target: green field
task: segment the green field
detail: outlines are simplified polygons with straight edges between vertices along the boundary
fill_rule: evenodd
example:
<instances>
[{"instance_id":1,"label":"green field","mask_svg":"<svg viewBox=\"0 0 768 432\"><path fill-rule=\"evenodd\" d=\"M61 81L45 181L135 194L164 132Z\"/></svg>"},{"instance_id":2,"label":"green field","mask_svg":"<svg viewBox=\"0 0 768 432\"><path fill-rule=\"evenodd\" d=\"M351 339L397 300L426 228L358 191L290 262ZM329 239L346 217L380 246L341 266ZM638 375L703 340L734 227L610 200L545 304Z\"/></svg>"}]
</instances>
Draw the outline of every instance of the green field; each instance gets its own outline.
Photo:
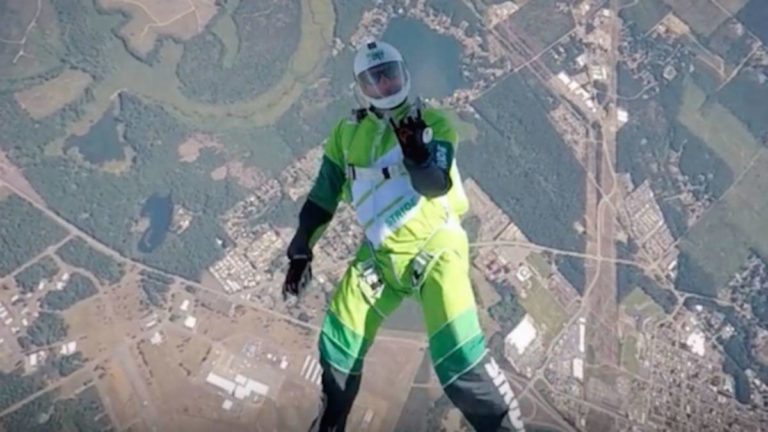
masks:
<instances>
[{"instance_id":1,"label":"green field","mask_svg":"<svg viewBox=\"0 0 768 432\"><path fill-rule=\"evenodd\" d=\"M646 294L641 289L636 287L625 298L620 304L620 305L624 307L629 311L637 311L644 316L662 317L665 315L663 309Z\"/></svg>"},{"instance_id":2,"label":"green field","mask_svg":"<svg viewBox=\"0 0 768 432\"><path fill-rule=\"evenodd\" d=\"M35 14L38 1L0 1L0 38L7 40L20 41L26 31L26 40L23 47L25 55L18 56L20 45L14 44L0 43L0 77L12 80L35 76L53 69L62 64L63 47L59 37L61 29L55 18L55 12L49 1L40 2L41 9L35 24L27 29Z\"/></svg>"},{"instance_id":3,"label":"green field","mask_svg":"<svg viewBox=\"0 0 768 432\"><path fill-rule=\"evenodd\" d=\"M707 36L713 32L720 24L728 18L728 15L711 1L691 0L665 0L674 10L677 16L687 23L693 31L700 35Z\"/></svg>"},{"instance_id":4,"label":"green field","mask_svg":"<svg viewBox=\"0 0 768 432\"><path fill-rule=\"evenodd\" d=\"M768 106L765 102L768 98L768 83L763 80L757 71L749 69L741 69L743 70L718 92L717 97L719 102L726 107L745 124L755 137L763 137L768 131L768 125L764 119L768 119Z\"/></svg>"},{"instance_id":5,"label":"green field","mask_svg":"<svg viewBox=\"0 0 768 432\"><path fill-rule=\"evenodd\" d=\"M551 340L560 329L567 319L567 314L552 295L541 283L537 278L533 277L530 280L531 285L525 298L519 296L519 301L537 324L545 327L544 337L547 341Z\"/></svg>"},{"instance_id":6,"label":"green field","mask_svg":"<svg viewBox=\"0 0 768 432\"><path fill-rule=\"evenodd\" d=\"M672 9L661 0L645 0L631 3L627 6L621 9L619 13L620 17L628 24L634 24L639 32L645 34L657 24L670 10Z\"/></svg>"},{"instance_id":7,"label":"green field","mask_svg":"<svg viewBox=\"0 0 768 432\"><path fill-rule=\"evenodd\" d=\"M737 14L750 0L717 0L718 4L727 10L732 14Z\"/></svg>"},{"instance_id":8,"label":"green field","mask_svg":"<svg viewBox=\"0 0 768 432\"><path fill-rule=\"evenodd\" d=\"M243 126L256 127L272 124L286 111L301 94L305 86L319 77L329 53L334 23L334 11L329 3L317 0L303 0L301 6L301 20L302 34L297 50L291 57L288 70L276 84L267 91L248 101L223 105L214 105L190 100L180 90L176 69L182 55L183 47L175 43L164 43L159 53L157 65L151 66L138 60L123 50L110 50L108 62L116 71L92 87L95 101L85 106L85 114L75 127L83 128L99 119L108 108L115 93L123 90L140 95L147 100L159 104L179 118L199 128L219 130L232 126Z\"/></svg>"},{"instance_id":9,"label":"green field","mask_svg":"<svg viewBox=\"0 0 768 432\"><path fill-rule=\"evenodd\" d=\"M682 251L688 254L691 261L691 267L681 267L676 286L681 290L713 295L724 285L746 260L751 248L764 257L768 256L768 202L765 198L768 194L768 155L764 150L748 171L724 199L716 204L691 230L682 243Z\"/></svg>"},{"instance_id":10,"label":"green field","mask_svg":"<svg viewBox=\"0 0 768 432\"><path fill-rule=\"evenodd\" d=\"M747 167L757 151L762 147L760 145L741 121L719 103L706 101L706 94L690 79L685 82L682 102L678 116L679 121L704 142L726 162L735 175L742 173Z\"/></svg>"},{"instance_id":11,"label":"green field","mask_svg":"<svg viewBox=\"0 0 768 432\"><path fill-rule=\"evenodd\" d=\"M541 277L541 278L546 280L551 276L552 272L551 266L541 254L537 253L530 253L526 259L529 265L531 265L534 269Z\"/></svg>"},{"instance_id":12,"label":"green field","mask_svg":"<svg viewBox=\"0 0 768 432\"><path fill-rule=\"evenodd\" d=\"M239 51L239 47L240 41L237 28L231 14L237 7L239 0L234 0L226 3L227 13L220 13L212 27L212 32L220 39L224 46L224 52L222 60L222 64L225 69L231 68L234 63Z\"/></svg>"},{"instance_id":13,"label":"green field","mask_svg":"<svg viewBox=\"0 0 768 432\"><path fill-rule=\"evenodd\" d=\"M638 358L637 345L637 338L633 336L625 336L620 343L620 347L621 367L634 374L638 374L639 372L640 366Z\"/></svg>"}]
</instances>

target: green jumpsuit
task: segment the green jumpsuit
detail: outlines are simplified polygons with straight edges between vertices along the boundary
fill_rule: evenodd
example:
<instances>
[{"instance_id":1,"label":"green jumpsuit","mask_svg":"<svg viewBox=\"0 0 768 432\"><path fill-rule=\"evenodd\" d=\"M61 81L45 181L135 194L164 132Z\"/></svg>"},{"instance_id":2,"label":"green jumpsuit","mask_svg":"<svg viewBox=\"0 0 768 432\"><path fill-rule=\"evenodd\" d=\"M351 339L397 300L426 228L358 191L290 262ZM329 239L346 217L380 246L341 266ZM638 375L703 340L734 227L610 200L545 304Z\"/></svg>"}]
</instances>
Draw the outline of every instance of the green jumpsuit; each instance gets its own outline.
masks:
<instances>
[{"instance_id":1,"label":"green jumpsuit","mask_svg":"<svg viewBox=\"0 0 768 432\"><path fill-rule=\"evenodd\" d=\"M365 239L337 287L326 314L319 339L320 360L323 367L323 411L313 426L317 430L342 431L358 389L365 356L382 322L408 297L414 297L421 305L429 341L429 350L435 371L447 395L477 430L523 430L518 404L504 375L490 356L478 318L470 279L469 240L460 223L460 218L469 208L454 157L458 136L445 113L437 109L425 108L422 117L435 133L430 148L435 163L450 173L450 190L441 196L429 198L418 193L404 163L401 148L388 122L372 114L359 118L342 119L335 127L325 144L322 165L308 199L333 215L341 199L352 205L365 234ZM411 107L406 104L392 115L398 120L409 113ZM320 226L311 236L310 245L315 244L325 228Z\"/></svg>"}]
</instances>

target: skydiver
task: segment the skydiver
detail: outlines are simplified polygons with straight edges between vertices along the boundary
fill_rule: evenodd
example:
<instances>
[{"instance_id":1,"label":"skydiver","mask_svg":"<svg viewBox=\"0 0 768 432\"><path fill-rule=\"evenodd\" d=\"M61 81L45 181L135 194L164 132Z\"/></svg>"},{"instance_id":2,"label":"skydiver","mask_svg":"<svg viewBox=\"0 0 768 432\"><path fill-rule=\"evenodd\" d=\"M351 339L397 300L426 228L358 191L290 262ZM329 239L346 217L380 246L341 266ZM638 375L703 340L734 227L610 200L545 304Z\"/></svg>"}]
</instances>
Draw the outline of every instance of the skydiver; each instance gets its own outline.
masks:
<instances>
[{"instance_id":1,"label":"skydiver","mask_svg":"<svg viewBox=\"0 0 768 432\"><path fill-rule=\"evenodd\" d=\"M410 76L400 51L385 42L374 41L363 45L356 54L353 67L356 86L367 105L337 123L326 142L319 172L299 215L299 225L286 253L290 261L283 288L283 295L294 299L304 290L311 278L312 250L332 218L341 199L352 205L365 234L363 242L335 290L319 336L319 356L323 371L321 409L310 431L344 431L347 418L359 389L364 359L380 325L406 297L415 298L421 305L428 335L430 356L437 376L446 394L477 431L524 431L518 403L505 376L489 353L479 322L469 274L469 247L467 235L460 224L460 218L469 208L455 160L457 133L444 111L429 107L422 108L419 98L410 99Z\"/></svg>"}]
</instances>

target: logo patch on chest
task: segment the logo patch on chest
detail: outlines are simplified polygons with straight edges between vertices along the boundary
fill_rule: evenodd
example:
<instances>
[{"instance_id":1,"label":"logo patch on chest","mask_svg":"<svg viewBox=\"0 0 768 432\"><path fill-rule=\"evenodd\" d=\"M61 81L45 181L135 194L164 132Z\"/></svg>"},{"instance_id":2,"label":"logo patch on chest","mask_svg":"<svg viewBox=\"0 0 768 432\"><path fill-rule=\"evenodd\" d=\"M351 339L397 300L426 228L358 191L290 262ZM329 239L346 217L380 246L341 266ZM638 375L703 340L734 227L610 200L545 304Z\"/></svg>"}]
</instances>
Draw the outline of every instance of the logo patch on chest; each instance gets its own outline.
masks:
<instances>
[{"instance_id":1,"label":"logo patch on chest","mask_svg":"<svg viewBox=\"0 0 768 432\"><path fill-rule=\"evenodd\" d=\"M415 207L418 202L418 197L414 196L396 208L394 212L387 217L386 222L387 226L391 228L397 224L409 211Z\"/></svg>"}]
</instances>

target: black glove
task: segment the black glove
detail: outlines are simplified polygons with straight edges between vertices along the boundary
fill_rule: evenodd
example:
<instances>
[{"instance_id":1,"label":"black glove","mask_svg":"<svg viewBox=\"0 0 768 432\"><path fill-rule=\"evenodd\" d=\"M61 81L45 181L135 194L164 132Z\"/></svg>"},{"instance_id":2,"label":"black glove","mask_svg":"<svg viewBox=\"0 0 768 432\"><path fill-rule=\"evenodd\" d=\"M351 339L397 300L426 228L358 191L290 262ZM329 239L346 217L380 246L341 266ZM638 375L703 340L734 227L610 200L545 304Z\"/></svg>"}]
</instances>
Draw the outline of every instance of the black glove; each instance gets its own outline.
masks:
<instances>
[{"instance_id":1,"label":"black glove","mask_svg":"<svg viewBox=\"0 0 768 432\"><path fill-rule=\"evenodd\" d=\"M305 236L297 233L288 248L287 255L290 261L289 266L282 289L283 301L287 300L289 296L294 296L298 297L308 285L312 277L311 265L312 257L312 253L308 241Z\"/></svg>"},{"instance_id":2,"label":"black glove","mask_svg":"<svg viewBox=\"0 0 768 432\"><path fill-rule=\"evenodd\" d=\"M432 131L423 120L421 110L418 108L416 118L409 116L400 121L399 125L396 125L394 119L390 118L390 123L397 137L405 158L418 165L424 164L430 158L430 154L427 144L431 141Z\"/></svg>"}]
</instances>

